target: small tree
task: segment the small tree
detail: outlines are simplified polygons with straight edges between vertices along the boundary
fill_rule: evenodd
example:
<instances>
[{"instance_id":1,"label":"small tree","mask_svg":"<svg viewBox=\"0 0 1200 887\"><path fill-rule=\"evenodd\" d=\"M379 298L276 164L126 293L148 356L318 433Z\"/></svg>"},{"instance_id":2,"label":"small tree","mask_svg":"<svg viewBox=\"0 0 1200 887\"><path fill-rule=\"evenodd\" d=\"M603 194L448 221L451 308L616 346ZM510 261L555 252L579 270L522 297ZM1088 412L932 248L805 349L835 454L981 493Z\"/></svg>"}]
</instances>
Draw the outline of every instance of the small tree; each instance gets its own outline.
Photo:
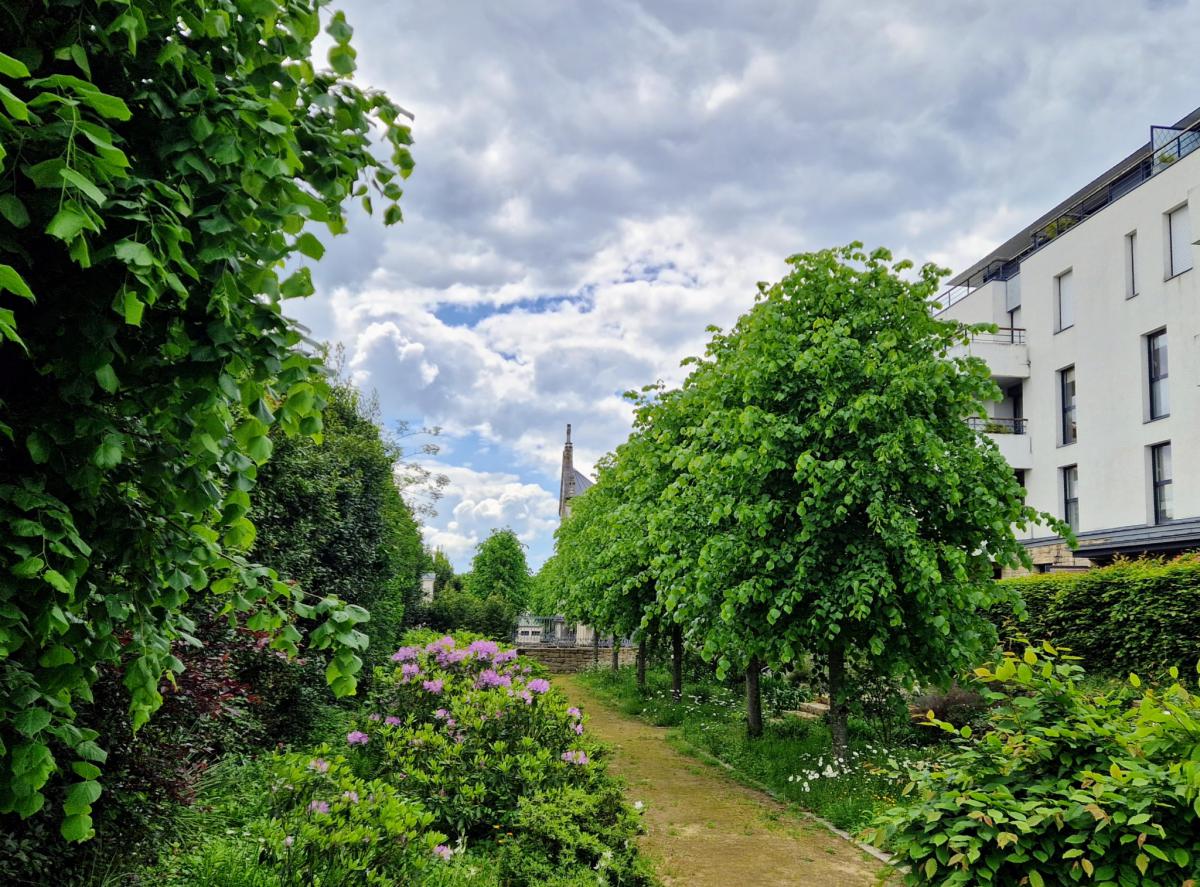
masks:
<instances>
[{"instance_id":1,"label":"small tree","mask_svg":"<svg viewBox=\"0 0 1200 887\"><path fill-rule=\"evenodd\" d=\"M791 257L792 271L775 286L761 285L757 303L728 334L717 333L682 390L691 424L673 439L673 463L679 471L651 525L670 602L704 641L704 651L724 674L732 665L785 665L810 650L828 665L834 752L845 753L849 662L891 676L947 681L995 638L980 611L1010 593L991 583L994 567L1029 563L1013 529L1040 520L1065 533L1061 523L1024 505L1022 488L995 446L964 421L1001 396L982 360L951 353L984 327L937 319L929 309L943 271L927 264L913 281L905 278L910 262L894 263L885 249L867 255L856 245Z\"/></svg>"}]
</instances>

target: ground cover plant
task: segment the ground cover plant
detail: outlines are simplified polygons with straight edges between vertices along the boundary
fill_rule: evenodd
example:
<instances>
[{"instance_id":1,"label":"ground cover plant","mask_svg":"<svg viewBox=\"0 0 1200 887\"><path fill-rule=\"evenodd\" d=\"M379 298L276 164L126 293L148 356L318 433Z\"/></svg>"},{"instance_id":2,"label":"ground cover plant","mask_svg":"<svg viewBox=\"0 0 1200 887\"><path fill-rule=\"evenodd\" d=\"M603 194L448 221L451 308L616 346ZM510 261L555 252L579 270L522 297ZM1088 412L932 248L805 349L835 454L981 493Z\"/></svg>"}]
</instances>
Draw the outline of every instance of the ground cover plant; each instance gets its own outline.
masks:
<instances>
[{"instance_id":1,"label":"ground cover plant","mask_svg":"<svg viewBox=\"0 0 1200 887\"><path fill-rule=\"evenodd\" d=\"M849 750L842 760L831 755L828 725L820 721L781 715L782 709L811 694L791 688L785 680L769 677L763 683L766 717L761 738L746 735L744 701L740 689L710 676L691 679L680 702L673 700L669 671L660 667L648 670L645 688L638 688L633 668L601 669L584 672L579 679L625 713L672 728L671 738L683 751L701 751L729 765L739 777L764 786L781 798L814 813L847 830L855 831L869 824L874 814L894 804L904 783L885 772L889 759L924 760L935 751L906 729L903 741L894 736L891 744L884 744L870 724L859 718L851 718Z\"/></svg>"},{"instance_id":2,"label":"ground cover plant","mask_svg":"<svg viewBox=\"0 0 1200 887\"><path fill-rule=\"evenodd\" d=\"M436 635L427 631L409 633L386 667L377 668L370 696L357 711L345 714L332 741L274 756L255 766L260 792L213 841L174 849L152 873L200 883L246 865L252 848L255 885L324 885L355 883L650 885L653 877L635 849L640 815L624 800L620 784L605 772L605 749L588 735L582 714L562 697L536 667L492 640Z\"/></svg>"},{"instance_id":3,"label":"ground cover plant","mask_svg":"<svg viewBox=\"0 0 1200 887\"><path fill-rule=\"evenodd\" d=\"M1194 885L1200 875L1200 703L1193 680L1181 680L1175 668L1163 688L1146 687L1134 673L1124 682L1084 682L1084 670L1069 656L1046 643L1039 652L1029 645L1019 654L1009 651L998 665L975 670L986 696L995 704L982 734L936 721L932 725L956 737L957 748L930 767L907 770L903 802L883 813L871 837L911 866L906 883L943 885L1012 884Z\"/></svg>"}]
</instances>

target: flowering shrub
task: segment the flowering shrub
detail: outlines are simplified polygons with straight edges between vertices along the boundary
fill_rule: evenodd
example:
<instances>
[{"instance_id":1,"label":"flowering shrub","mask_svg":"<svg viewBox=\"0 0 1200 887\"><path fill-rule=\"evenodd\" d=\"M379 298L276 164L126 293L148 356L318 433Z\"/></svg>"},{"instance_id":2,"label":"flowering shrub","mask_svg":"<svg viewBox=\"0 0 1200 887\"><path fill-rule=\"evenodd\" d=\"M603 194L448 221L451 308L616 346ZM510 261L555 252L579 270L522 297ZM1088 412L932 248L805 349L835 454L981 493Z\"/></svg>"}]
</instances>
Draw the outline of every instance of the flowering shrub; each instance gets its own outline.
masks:
<instances>
[{"instance_id":1,"label":"flowering shrub","mask_svg":"<svg viewBox=\"0 0 1200 887\"><path fill-rule=\"evenodd\" d=\"M271 853L286 871L310 872L341 851L353 855L354 840L365 840L360 870L386 872L453 860L467 846L491 845L501 850L500 865L510 883L526 883L529 872L576 868L592 870L591 883L635 885L652 883L638 860L633 838L639 829L639 814L624 801L618 784L604 771L602 747L588 736L582 716L533 667L517 658L516 652L484 638L466 642L445 635L420 642L412 635L390 658L390 667L377 668L363 720L344 735L342 751L284 758L280 774L281 811L272 822ZM385 858L377 850L386 836L395 846ZM386 820L372 823L371 814Z\"/></svg>"},{"instance_id":2,"label":"flowering shrub","mask_svg":"<svg viewBox=\"0 0 1200 887\"><path fill-rule=\"evenodd\" d=\"M418 802L404 796L393 785L381 780L365 780L356 775L345 756L322 748L315 754L291 754L280 758L275 769L272 818L260 827L265 856L285 886L344 884L347 872L361 872L367 884L413 883L410 879L438 863L446 836L432 829L433 817Z\"/></svg>"},{"instance_id":3,"label":"flowering shrub","mask_svg":"<svg viewBox=\"0 0 1200 887\"><path fill-rule=\"evenodd\" d=\"M1136 674L1120 687L1090 692L1079 685L1084 670L1046 643L1041 656L1028 646L1020 658L1010 651L997 667L976 669L976 678L988 688L983 695L996 703L982 738L935 719L934 725L956 734L958 748L938 766L912 771L905 793L913 799L882 814L871 837L911 865L908 884L1052 885L1074 883L1146 885L1195 883L1200 863L1200 699L1177 681L1160 692L1142 688Z\"/></svg>"}]
</instances>

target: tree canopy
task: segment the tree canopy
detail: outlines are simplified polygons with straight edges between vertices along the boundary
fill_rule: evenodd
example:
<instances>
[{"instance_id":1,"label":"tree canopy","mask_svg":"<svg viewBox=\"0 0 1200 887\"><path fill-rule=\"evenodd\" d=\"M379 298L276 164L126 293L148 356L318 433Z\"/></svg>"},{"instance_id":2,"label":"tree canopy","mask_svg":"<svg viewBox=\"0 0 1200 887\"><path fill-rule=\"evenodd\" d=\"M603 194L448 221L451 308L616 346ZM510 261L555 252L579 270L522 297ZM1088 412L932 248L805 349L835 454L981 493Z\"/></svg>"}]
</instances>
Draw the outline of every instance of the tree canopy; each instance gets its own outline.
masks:
<instances>
[{"instance_id":1,"label":"tree canopy","mask_svg":"<svg viewBox=\"0 0 1200 887\"><path fill-rule=\"evenodd\" d=\"M530 573L525 554L525 547L511 528L495 530L477 546L467 588L480 597L497 596L503 599L519 612L526 606L530 583Z\"/></svg>"},{"instance_id":2,"label":"tree canopy","mask_svg":"<svg viewBox=\"0 0 1200 887\"><path fill-rule=\"evenodd\" d=\"M103 738L71 723L103 664L122 667L136 728L160 705L159 679L181 667L170 645L191 635L183 605L195 595L212 595L227 612L252 612L251 626L274 631L278 649L295 650L300 637L287 610L326 620L311 634L312 645L337 647L327 675L336 693L353 693L365 637L354 629L368 614L330 598L313 600L245 557L256 539L248 511L257 474L275 447L270 429L319 438L324 397L318 356L305 350L301 332L282 312L282 300L310 294L313 287L304 259L318 260L325 249L314 228L341 234L348 200L384 201L384 223L400 221L398 182L413 169L403 111L383 95L354 86L351 28L339 13L329 19L328 69L310 59L324 0L71 0L4 5L5 40L0 59L0 758L0 812L35 813L52 772L72 770L79 779L65 790L63 835L78 840L91 835L90 805L98 797Z\"/></svg>"}]
</instances>

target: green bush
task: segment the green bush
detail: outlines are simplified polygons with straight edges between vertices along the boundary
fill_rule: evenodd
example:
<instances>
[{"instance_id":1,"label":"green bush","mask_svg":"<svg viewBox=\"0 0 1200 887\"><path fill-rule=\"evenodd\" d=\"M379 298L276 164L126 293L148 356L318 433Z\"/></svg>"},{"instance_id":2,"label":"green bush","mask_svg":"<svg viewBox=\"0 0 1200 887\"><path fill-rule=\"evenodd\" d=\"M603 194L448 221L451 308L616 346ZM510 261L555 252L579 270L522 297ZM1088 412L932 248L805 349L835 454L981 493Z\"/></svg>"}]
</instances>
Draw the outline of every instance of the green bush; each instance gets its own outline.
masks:
<instances>
[{"instance_id":1,"label":"green bush","mask_svg":"<svg viewBox=\"0 0 1200 887\"><path fill-rule=\"evenodd\" d=\"M1136 674L1123 683L1089 690L1080 684L1084 670L1046 643L1042 656L1027 647L1021 657L1009 651L995 669L976 669L985 696L995 703L985 734L974 740L971 729L932 722L957 736L957 748L936 766L911 770L904 794L912 800L881 813L870 838L910 865L908 884L965 885L1053 885L1079 883L1114 885L1179 885L1200 872L1200 700L1177 680L1161 691L1141 688Z\"/></svg>"},{"instance_id":2,"label":"green bush","mask_svg":"<svg viewBox=\"0 0 1200 887\"><path fill-rule=\"evenodd\" d=\"M1004 580L1000 583L1019 590L1027 612L1024 617L1007 610L996 615L1003 635L1037 637L1071 649L1091 670L1113 674L1129 672L1158 673L1173 665L1189 668L1200 658L1200 556L1192 554L1168 561L1157 559L1119 561L1110 566L1084 572L1041 574Z\"/></svg>"}]
</instances>

